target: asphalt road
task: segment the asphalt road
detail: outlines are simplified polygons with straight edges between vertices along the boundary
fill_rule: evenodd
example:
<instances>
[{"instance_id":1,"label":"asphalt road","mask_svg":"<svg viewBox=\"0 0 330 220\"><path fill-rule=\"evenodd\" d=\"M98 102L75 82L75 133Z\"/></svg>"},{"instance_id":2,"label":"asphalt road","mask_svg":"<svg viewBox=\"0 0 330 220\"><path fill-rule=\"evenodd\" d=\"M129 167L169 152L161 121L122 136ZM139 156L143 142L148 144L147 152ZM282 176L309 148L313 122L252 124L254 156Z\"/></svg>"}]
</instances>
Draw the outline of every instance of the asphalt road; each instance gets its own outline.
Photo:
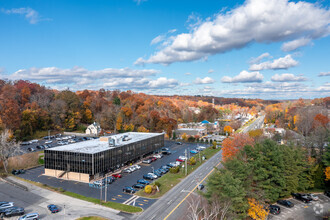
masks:
<instances>
[{"instance_id":1,"label":"asphalt road","mask_svg":"<svg viewBox=\"0 0 330 220\"><path fill-rule=\"evenodd\" d=\"M265 115L261 115L263 116L260 116L253 122L248 126L243 129L242 129L241 133L246 133L250 131L251 130L260 129L262 126L264 122Z\"/></svg>"},{"instance_id":2,"label":"asphalt road","mask_svg":"<svg viewBox=\"0 0 330 220\"><path fill-rule=\"evenodd\" d=\"M187 197L194 191L201 181L205 180L214 168L215 166L219 166L221 160L222 154L222 150L208 160L202 165L173 188L149 207L146 211L131 218L133 219L146 220L144 219L153 220L163 219L174 220L181 219L185 212L184 207L184 202L183 200Z\"/></svg>"},{"instance_id":3,"label":"asphalt road","mask_svg":"<svg viewBox=\"0 0 330 220\"><path fill-rule=\"evenodd\" d=\"M123 174L122 178L118 179L107 187L107 201L111 201L125 204L138 206L144 209L146 209L152 205L156 200L152 199L143 198L128 194L122 192L124 186L131 186L137 182L137 180L142 179L143 175L153 171L153 168L157 169L166 164L170 162L174 162L180 155L184 155L185 149L193 149L202 144L192 143L183 143L183 145L177 145L176 142L170 141L165 141L165 147L167 147L171 150L172 154L166 155L162 158L157 160L150 164L141 164L141 169L134 172L130 174ZM41 166L33 169L27 170L25 174L20 174L19 177L41 183L46 184L50 186L56 187L60 187L67 191L73 192L79 194L89 197L100 199L101 195L101 190L97 188L90 187L89 184L75 181L70 181L47 176L43 175L44 171L44 167ZM102 199L105 200L105 189L102 189Z\"/></svg>"}]
</instances>

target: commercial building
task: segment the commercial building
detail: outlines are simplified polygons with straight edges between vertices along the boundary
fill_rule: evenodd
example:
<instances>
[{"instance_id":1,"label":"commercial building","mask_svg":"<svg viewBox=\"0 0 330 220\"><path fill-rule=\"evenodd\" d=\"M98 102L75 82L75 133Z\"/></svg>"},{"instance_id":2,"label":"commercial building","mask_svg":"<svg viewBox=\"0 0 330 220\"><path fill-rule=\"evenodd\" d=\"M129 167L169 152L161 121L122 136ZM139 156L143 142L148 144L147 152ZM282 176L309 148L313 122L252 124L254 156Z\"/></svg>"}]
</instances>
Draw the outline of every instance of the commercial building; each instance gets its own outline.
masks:
<instances>
[{"instance_id":1,"label":"commercial building","mask_svg":"<svg viewBox=\"0 0 330 220\"><path fill-rule=\"evenodd\" d=\"M85 182L89 182L94 179L97 179L109 171L113 171L123 166L136 161L143 157L151 154L164 146L164 133L151 133L129 132L126 133L103 137L82 142L51 148L44 151L45 169L45 175L52 176L60 178Z\"/></svg>"}]
</instances>

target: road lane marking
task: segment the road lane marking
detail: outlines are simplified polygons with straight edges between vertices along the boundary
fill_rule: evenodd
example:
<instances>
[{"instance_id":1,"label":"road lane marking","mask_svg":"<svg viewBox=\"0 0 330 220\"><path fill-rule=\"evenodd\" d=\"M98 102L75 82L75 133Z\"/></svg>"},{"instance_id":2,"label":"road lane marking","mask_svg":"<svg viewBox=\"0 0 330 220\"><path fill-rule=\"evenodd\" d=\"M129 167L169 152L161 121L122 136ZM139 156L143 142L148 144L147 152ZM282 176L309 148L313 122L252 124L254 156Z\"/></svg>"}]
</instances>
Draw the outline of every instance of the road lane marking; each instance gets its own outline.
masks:
<instances>
[{"instance_id":1,"label":"road lane marking","mask_svg":"<svg viewBox=\"0 0 330 220\"><path fill-rule=\"evenodd\" d=\"M198 186L200 184L216 169L214 168L202 179L204 180L200 181L200 183L195 186L193 190L189 192L183 200L170 212L164 219L165 220L181 205L189 196ZM216 167L220 165L221 164L221 160L216 166Z\"/></svg>"}]
</instances>

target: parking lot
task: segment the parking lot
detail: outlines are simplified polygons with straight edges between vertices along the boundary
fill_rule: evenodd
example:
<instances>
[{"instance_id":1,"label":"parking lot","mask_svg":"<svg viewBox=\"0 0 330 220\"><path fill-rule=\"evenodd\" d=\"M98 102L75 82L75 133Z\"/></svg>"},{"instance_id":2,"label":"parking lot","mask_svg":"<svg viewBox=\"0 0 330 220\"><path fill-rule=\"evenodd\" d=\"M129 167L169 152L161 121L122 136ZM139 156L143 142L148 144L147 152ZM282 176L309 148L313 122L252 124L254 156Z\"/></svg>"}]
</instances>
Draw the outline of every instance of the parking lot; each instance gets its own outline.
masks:
<instances>
[{"instance_id":1,"label":"parking lot","mask_svg":"<svg viewBox=\"0 0 330 220\"><path fill-rule=\"evenodd\" d=\"M174 162L180 155L184 155L185 149L189 150L193 149L202 144L190 143L184 143L181 145L176 144L176 142L170 141L165 141L165 147L169 148L172 153L170 155L166 155L162 158L155 161L150 164L146 164L140 163L141 169L129 174L125 173L122 178L118 179L107 187L107 201L112 201L125 204L138 206L144 209L148 208L154 201L153 199L140 198L140 197L129 194L123 193L123 187L127 186L131 186L137 182L137 180L142 179L143 175L152 171L170 162ZM45 184L55 187L60 187L67 191L73 192L79 194L89 197L97 198L99 199L101 195L101 189L88 186L90 184L73 181L70 181L42 175L44 172L44 167L38 167L33 169L27 170L25 174L20 174L19 176L26 179ZM104 200L105 195L104 193L105 189L102 189L102 199Z\"/></svg>"},{"instance_id":2,"label":"parking lot","mask_svg":"<svg viewBox=\"0 0 330 220\"><path fill-rule=\"evenodd\" d=\"M270 213L270 218L268 219L277 220L313 220L322 219L322 216L329 212L330 210L330 198L322 194L315 194L319 197L319 201L313 201L307 204L300 201L296 199L289 199L293 204L294 202L294 207L290 208L277 204L276 205L280 206L282 212L278 215L271 215Z\"/></svg>"}]
</instances>

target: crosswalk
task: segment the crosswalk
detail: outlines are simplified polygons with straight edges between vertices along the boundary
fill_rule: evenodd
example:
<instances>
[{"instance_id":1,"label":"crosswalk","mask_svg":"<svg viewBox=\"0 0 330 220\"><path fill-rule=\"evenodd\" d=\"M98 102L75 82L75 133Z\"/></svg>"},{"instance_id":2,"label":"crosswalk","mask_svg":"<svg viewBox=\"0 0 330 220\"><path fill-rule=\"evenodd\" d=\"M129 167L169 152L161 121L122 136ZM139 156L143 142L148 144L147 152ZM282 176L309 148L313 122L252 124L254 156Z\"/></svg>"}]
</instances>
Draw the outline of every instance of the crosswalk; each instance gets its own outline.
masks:
<instances>
[{"instance_id":1,"label":"crosswalk","mask_svg":"<svg viewBox=\"0 0 330 220\"><path fill-rule=\"evenodd\" d=\"M133 196L124 202L123 203L123 204L130 205L132 204L134 206L137 199L140 198L139 196L135 195Z\"/></svg>"}]
</instances>

